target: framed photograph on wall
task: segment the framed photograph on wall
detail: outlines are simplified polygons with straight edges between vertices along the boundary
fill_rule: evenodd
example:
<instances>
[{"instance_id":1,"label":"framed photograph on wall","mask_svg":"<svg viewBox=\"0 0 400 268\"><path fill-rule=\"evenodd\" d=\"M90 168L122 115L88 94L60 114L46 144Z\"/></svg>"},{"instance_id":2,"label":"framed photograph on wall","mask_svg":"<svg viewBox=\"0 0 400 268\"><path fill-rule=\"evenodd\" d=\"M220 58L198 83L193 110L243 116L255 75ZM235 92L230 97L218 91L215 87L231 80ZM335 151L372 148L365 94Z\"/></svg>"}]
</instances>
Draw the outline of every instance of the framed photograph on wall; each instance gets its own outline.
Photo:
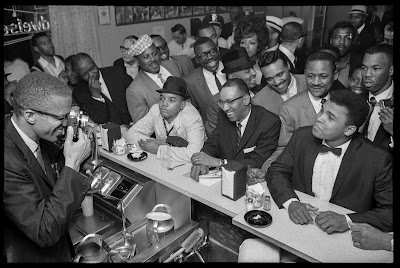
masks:
<instances>
[{"instance_id":1,"label":"framed photograph on wall","mask_svg":"<svg viewBox=\"0 0 400 268\"><path fill-rule=\"evenodd\" d=\"M180 6L179 9L179 16L181 17L192 16L192 6Z\"/></svg>"},{"instance_id":2,"label":"framed photograph on wall","mask_svg":"<svg viewBox=\"0 0 400 268\"><path fill-rule=\"evenodd\" d=\"M165 17L166 19L179 17L179 7L177 6L165 6Z\"/></svg>"},{"instance_id":3,"label":"framed photograph on wall","mask_svg":"<svg viewBox=\"0 0 400 268\"><path fill-rule=\"evenodd\" d=\"M108 6L101 6L103 7L98 7L98 11L99 23L100 25L104 25L111 24L109 8Z\"/></svg>"},{"instance_id":4,"label":"framed photograph on wall","mask_svg":"<svg viewBox=\"0 0 400 268\"><path fill-rule=\"evenodd\" d=\"M149 6L133 6L133 19L134 23L148 22L149 20Z\"/></svg>"},{"instance_id":5,"label":"framed photograph on wall","mask_svg":"<svg viewBox=\"0 0 400 268\"><path fill-rule=\"evenodd\" d=\"M133 13L132 6L115 6L115 15L116 25L122 25L129 24L133 23Z\"/></svg>"},{"instance_id":6,"label":"framed photograph on wall","mask_svg":"<svg viewBox=\"0 0 400 268\"><path fill-rule=\"evenodd\" d=\"M204 15L204 6L194 6L192 7L193 9L193 15Z\"/></svg>"},{"instance_id":7,"label":"framed photograph on wall","mask_svg":"<svg viewBox=\"0 0 400 268\"><path fill-rule=\"evenodd\" d=\"M149 15L150 13L150 19L151 21L165 19L164 10L164 6L150 6Z\"/></svg>"},{"instance_id":8,"label":"framed photograph on wall","mask_svg":"<svg viewBox=\"0 0 400 268\"><path fill-rule=\"evenodd\" d=\"M216 13L217 8L215 7L217 6L205 6L205 14Z\"/></svg>"}]
</instances>

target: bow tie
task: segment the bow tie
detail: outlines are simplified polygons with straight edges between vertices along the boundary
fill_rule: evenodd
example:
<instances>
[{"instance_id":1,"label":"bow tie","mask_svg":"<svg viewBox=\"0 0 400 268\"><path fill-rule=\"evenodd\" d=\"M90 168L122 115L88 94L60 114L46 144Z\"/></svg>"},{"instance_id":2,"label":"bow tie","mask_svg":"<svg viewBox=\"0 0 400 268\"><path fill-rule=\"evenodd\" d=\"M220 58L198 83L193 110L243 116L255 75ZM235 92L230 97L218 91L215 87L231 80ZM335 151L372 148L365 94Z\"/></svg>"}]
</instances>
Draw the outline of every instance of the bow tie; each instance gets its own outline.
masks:
<instances>
[{"instance_id":1,"label":"bow tie","mask_svg":"<svg viewBox=\"0 0 400 268\"><path fill-rule=\"evenodd\" d=\"M336 155L339 156L341 155L342 149L340 148L335 148L329 147L325 145L321 145L320 150L319 148L319 152L325 153L326 152L330 151Z\"/></svg>"}]
</instances>

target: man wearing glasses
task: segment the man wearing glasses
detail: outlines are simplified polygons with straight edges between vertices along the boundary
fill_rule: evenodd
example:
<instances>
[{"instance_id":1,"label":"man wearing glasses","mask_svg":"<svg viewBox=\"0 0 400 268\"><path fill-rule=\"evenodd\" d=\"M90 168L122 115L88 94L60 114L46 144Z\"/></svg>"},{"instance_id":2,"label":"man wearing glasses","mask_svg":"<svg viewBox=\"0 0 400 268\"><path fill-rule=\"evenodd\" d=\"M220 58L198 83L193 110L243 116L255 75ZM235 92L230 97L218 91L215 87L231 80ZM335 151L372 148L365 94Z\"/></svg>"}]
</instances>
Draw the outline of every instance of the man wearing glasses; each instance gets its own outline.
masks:
<instances>
[{"instance_id":1,"label":"man wearing glasses","mask_svg":"<svg viewBox=\"0 0 400 268\"><path fill-rule=\"evenodd\" d=\"M194 44L194 48L196 59L201 66L197 68L187 76L184 78L188 85L188 91L191 102L199 111L203 119L203 122L206 122L207 116L207 107L213 100L213 96L217 94L221 90L222 86L226 81L226 77L222 70L224 68L223 64L220 60L220 53L216 44L209 37L199 37Z\"/></svg>"},{"instance_id":2,"label":"man wearing glasses","mask_svg":"<svg viewBox=\"0 0 400 268\"><path fill-rule=\"evenodd\" d=\"M118 59L113 62L113 66L118 66L120 67L133 79L137 76L139 69L138 63L136 59L128 54L128 51L132 43L139 39L134 35L130 35L126 37L125 38L121 46L120 45L120 50L122 54L122 57Z\"/></svg>"},{"instance_id":3,"label":"man wearing glasses","mask_svg":"<svg viewBox=\"0 0 400 268\"><path fill-rule=\"evenodd\" d=\"M154 34L149 36L152 38L154 44L158 50L160 56L160 60L162 61L167 60L173 60L177 62L180 66L182 68L183 76L187 76L190 72L194 70L194 66L190 58L186 55L178 55L170 56L170 52L168 46L168 45L164 38L159 35Z\"/></svg>"},{"instance_id":4,"label":"man wearing glasses","mask_svg":"<svg viewBox=\"0 0 400 268\"><path fill-rule=\"evenodd\" d=\"M244 81L238 78L234 78L226 82L220 92L220 97L218 104L221 109L218 115L217 125L199 153L193 153L191 160L193 165L191 171L191 178L198 181L199 175L207 174L210 168L218 168L228 163L239 163L245 165L249 165L254 168L260 168L264 162L274 151L277 147L280 128L281 123L278 116L257 105L251 105L249 89Z\"/></svg>"},{"instance_id":5,"label":"man wearing glasses","mask_svg":"<svg viewBox=\"0 0 400 268\"><path fill-rule=\"evenodd\" d=\"M21 79L17 84L14 93L14 106L13 113L5 116L4 141L4 189L3 193L4 211L4 247L3 254L7 262L69 262L74 255L73 245L68 230L70 219L75 215L91 185L92 179L86 177L79 173L79 167L90 155L90 139L80 128L78 141L73 142L73 133L72 126L65 130L68 115L71 109L72 96L69 87L59 79L45 72L32 72ZM66 132L66 138L63 147L63 153L53 145Z\"/></svg>"}]
</instances>

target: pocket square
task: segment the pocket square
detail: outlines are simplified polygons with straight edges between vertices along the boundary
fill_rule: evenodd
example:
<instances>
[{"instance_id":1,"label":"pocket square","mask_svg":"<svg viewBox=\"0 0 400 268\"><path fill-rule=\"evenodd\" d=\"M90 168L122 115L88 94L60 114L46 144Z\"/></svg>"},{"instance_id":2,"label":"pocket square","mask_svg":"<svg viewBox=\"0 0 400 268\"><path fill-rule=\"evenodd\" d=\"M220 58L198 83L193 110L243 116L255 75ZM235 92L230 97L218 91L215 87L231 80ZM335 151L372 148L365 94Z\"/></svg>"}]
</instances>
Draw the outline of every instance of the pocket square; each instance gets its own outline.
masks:
<instances>
[{"instance_id":1,"label":"pocket square","mask_svg":"<svg viewBox=\"0 0 400 268\"><path fill-rule=\"evenodd\" d=\"M255 151L253 150L257 147L256 146L252 146L254 147L246 148L242 151L245 153L245 154L250 152Z\"/></svg>"}]
</instances>

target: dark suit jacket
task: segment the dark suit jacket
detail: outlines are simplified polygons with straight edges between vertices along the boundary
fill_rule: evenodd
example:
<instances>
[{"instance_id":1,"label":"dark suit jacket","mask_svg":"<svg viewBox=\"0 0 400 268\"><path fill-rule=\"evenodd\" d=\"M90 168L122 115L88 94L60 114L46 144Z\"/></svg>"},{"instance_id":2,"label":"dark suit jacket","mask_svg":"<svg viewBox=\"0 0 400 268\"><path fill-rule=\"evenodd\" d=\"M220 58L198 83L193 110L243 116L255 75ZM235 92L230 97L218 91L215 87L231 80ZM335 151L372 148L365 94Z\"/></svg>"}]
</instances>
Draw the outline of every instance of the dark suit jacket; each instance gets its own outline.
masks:
<instances>
[{"instance_id":1,"label":"dark suit jacket","mask_svg":"<svg viewBox=\"0 0 400 268\"><path fill-rule=\"evenodd\" d=\"M358 37L356 41L356 45L355 45L354 49L363 56L368 48L376 44L376 40L372 31L366 25L359 35L357 35Z\"/></svg>"},{"instance_id":2,"label":"dark suit jacket","mask_svg":"<svg viewBox=\"0 0 400 268\"><path fill-rule=\"evenodd\" d=\"M4 139L4 152L7 156L4 160L4 190L3 194L4 206L3 228L4 242L4 252L7 258L7 262L65 262L70 260L71 254L69 245L72 245L68 227L83 200L86 193L90 188L91 180L69 167L63 167L58 180L54 174L50 163L55 161L55 152L49 142L42 140L40 142L42 155L46 168L47 176L44 172L36 158L14 127L10 119L12 115L7 115L5 119Z\"/></svg>"},{"instance_id":3,"label":"dark suit jacket","mask_svg":"<svg viewBox=\"0 0 400 268\"><path fill-rule=\"evenodd\" d=\"M358 132L353 138L343 157L333 188L332 195L329 202L357 212L349 215L352 221L368 223L385 232L393 231L393 211L392 158L390 154L375 146ZM312 125L296 130L286 148L269 168L266 175L267 185L276 204L281 208L283 203L291 198L298 198L293 190L297 190L313 196L312 187L312 176L314 163L322 141L312 134Z\"/></svg>"},{"instance_id":4,"label":"dark suit jacket","mask_svg":"<svg viewBox=\"0 0 400 268\"><path fill-rule=\"evenodd\" d=\"M187 75L192 71L194 70L194 66L192 60L186 55L176 55L174 56L170 56L170 58L178 63L182 69L182 76L186 76Z\"/></svg>"},{"instance_id":5,"label":"dark suit jacket","mask_svg":"<svg viewBox=\"0 0 400 268\"><path fill-rule=\"evenodd\" d=\"M81 80L73 91L73 98L81 109L96 123L101 124L111 122L115 123L119 125L124 124L129 124L132 120L129 113L126 100L126 90L132 81L132 78L124 72L121 68L114 66L110 67L100 68L101 73L109 91L112 101L109 100L105 95L101 94L105 101L105 103L96 100L92 98L87 82Z\"/></svg>"},{"instance_id":6,"label":"dark suit jacket","mask_svg":"<svg viewBox=\"0 0 400 268\"><path fill-rule=\"evenodd\" d=\"M293 64L288 57L283 51L279 50L283 56L285 58L289 65L289 71L293 74L304 74L304 67L303 70L302 70L296 66L293 65ZM279 49L279 47L277 48Z\"/></svg>"},{"instance_id":7,"label":"dark suit jacket","mask_svg":"<svg viewBox=\"0 0 400 268\"><path fill-rule=\"evenodd\" d=\"M147 114L151 106L159 102L159 98L160 94L156 90L162 89L142 70L140 70L137 76L129 86L126 91L126 99L128 107L133 123L135 123L145 115ZM175 61L171 60L165 60L161 61L161 65L168 70L169 73L173 76L182 77L182 69L179 64Z\"/></svg>"},{"instance_id":8,"label":"dark suit jacket","mask_svg":"<svg viewBox=\"0 0 400 268\"><path fill-rule=\"evenodd\" d=\"M123 58L122 57L118 59L113 62L113 66L116 66L125 67L124 64Z\"/></svg>"},{"instance_id":9,"label":"dark suit jacket","mask_svg":"<svg viewBox=\"0 0 400 268\"><path fill-rule=\"evenodd\" d=\"M236 144L237 137L236 130L236 126L235 122L231 122L223 111L221 110L218 116L217 124L209 139L207 139L201 151L202 151L214 157L230 160L234 160L244 165L249 165L255 168L260 168L264 162L272 153L277 147L277 143L279 135L280 123L278 116L257 105L252 105L251 113L245 130L238 146ZM245 150L249 152L244 152Z\"/></svg>"}]
</instances>

